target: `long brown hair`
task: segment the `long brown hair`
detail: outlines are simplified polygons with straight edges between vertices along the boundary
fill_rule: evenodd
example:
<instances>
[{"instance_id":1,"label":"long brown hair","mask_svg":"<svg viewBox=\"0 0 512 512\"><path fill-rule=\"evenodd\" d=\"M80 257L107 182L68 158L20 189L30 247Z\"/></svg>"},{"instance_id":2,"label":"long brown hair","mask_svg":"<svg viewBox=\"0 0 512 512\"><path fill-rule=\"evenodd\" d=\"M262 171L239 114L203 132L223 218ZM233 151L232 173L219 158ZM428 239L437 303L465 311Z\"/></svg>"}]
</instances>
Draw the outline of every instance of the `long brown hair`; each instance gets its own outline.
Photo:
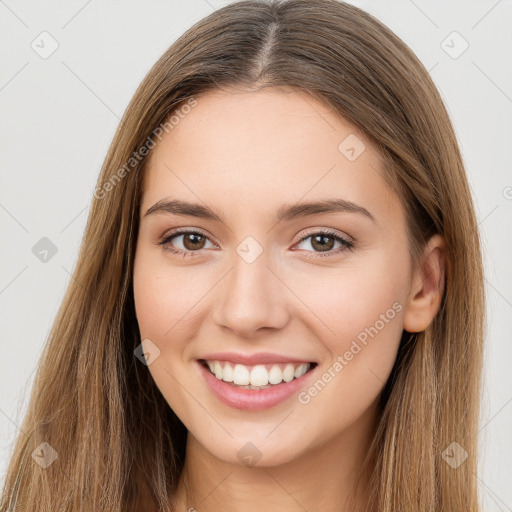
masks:
<instances>
[{"instance_id":1,"label":"long brown hair","mask_svg":"<svg viewBox=\"0 0 512 512\"><path fill-rule=\"evenodd\" d=\"M476 483L476 446L484 322L483 274L478 230L472 199L459 149L447 111L425 67L397 36L367 12L336 0L293 0L272 2L242 1L227 5L195 24L166 51L145 77L126 110L102 167L76 266L40 361L28 408L8 468L0 511L35 511L49 510L90 511L171 510L169 498L175 490L184 462L186 429L165 401L146 368L133 353L141 342L135 315L132 282L134 254L137 238L142 177L147 157L140 158L140 148L154 145L157 131L176 110L217 88L289 87L307 92L361 129L385 158L387 178L400 195L407 217L411 256L416 262L429 236L439 232L446 240L445 288L441 307L431 325L422 333L403 333L397 361L382 394L378 428L365 464L371 471L367 510L428 512L479 511ZM45 469L34 462L33 451L47 450L47 442L58 458ZM450 454L467 452L467 459L457 467L446 462L446 450L453 443Z\"/></svg>"}]
</instances>

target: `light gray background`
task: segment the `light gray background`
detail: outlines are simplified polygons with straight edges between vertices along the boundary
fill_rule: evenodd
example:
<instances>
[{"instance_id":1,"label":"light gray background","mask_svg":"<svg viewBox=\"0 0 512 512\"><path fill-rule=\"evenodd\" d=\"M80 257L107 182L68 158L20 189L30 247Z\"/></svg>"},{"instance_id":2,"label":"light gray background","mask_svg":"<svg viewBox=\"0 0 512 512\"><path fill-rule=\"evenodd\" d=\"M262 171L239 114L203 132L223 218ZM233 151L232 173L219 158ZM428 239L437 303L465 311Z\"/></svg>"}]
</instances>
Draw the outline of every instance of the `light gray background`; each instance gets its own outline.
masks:
<instances>
[{"instance_id":1,"label":"light gray background","mask_svg":"<svg viewBox=\"0 0 512 512\"><path fill-rule=\"evenodd\" d=\"M0 222L1 231L0 296L2 355L0 365L0 479L4 475L12 443L24 414L37 362L74 267L96 179L120 117L143 76L171 43L196 21L228 2L199 0L189 1L131 1L33 2L14 0L0 0L0 149L1 157ZM511 0L457 1L398 0L352 2L380 18L412 48L430 72L447 105L460 142L476 204L485 253L488 321L484 390L480 436L481 456L480 482L486 511L512 511L512 335L512 272L510 263L512 250L512 173L510 168L512 139L512 4ZM59 250L46 264L35 257L31 248L43 237L49 237ZM31 48L32 41L48 50L52 40L39 35L46 30L58 44L57 50L45 60ZM457 58L452 58L465 44L453 31L458 32L470 47Z\"/></svg>"}]
</instances>

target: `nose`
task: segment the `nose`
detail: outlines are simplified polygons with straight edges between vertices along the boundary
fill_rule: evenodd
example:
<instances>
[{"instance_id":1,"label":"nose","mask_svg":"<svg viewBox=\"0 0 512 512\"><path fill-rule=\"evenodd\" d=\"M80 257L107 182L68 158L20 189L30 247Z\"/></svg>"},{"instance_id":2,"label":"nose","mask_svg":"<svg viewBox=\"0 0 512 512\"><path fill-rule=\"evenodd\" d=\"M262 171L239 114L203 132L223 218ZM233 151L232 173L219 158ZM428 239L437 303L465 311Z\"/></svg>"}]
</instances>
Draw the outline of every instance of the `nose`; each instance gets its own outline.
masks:
<instances>
[{"instance_id":1,"label":"nose","mask_svg":"<svg viewBox=\"0 0 512 512\"><path fill-rule=\"evenodd\" d=\"M231 330L235 336L248 338L254 336L258 331L268 329L281 329L285 327L290 319L289 293L282 281L275 275L279 273L270 267L270 262L264 251L255 261L249 263L237 255L234 258L233 267L217 288L217 296L215 297L213 319L218 326Z\"/></svg>"}]
</instances>

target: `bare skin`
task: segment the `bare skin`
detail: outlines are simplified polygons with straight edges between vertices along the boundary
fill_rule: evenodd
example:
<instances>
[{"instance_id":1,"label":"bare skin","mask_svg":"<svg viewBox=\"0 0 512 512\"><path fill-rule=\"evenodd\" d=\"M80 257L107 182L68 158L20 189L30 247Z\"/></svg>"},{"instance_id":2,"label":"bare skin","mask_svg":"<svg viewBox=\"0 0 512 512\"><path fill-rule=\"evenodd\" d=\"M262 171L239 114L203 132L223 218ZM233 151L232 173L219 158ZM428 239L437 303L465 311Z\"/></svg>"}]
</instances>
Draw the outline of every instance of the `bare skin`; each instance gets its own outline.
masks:
<instances>
[{"instance_id":1,"label":"bare skin","mask_svg":"<svg viewBox=\"0 0 512 512\"><path fill-rule=\"evenodd\" d=\"M161 353L148 368L162 394L189 431L185 469L174 502L178 511L280 511L321 510L325 512L360 510L367 476L363 475L356 492L354 485L378 418L376 404L396 358L402 331L420 332L429 325L438 310L442 295L443 267L443 239L436 234L425 248L423 267L412 269L407 242L406 221L400 199L386 182L379 154L359 130L301 92L266 89L256 92L213 92L199 98L197 106L152 150L146 174L140 212L141 220L134 268L134 294L141 339L150 339ZM241 411L219 401L200 376L196 359L208 352L272 352L318 362L317 375L331 374L329 382L317 393L307 391L262 411ZM364 208L371 216L355 211L320 213L275 222L279 207L333 198L343 199ZM207 206L219 214L221 221L161 211L146 215L149 208L165 199L176 199ZM249 264L236 248L250 235L263 252ZM239 457L249 442L257 448L259 460L250 467ZM200 232L194 241L182 233L159 245L175 228ZM351 249L331 236L315 241L325 229L354 243ZM340 354L344 362L340 371L332 369ZM351 134L355 137L347 147L339 144ZM170 246L186 256L164 250ZM373 325L365 344L360 341Z\"/></svg>"}]
</instances>

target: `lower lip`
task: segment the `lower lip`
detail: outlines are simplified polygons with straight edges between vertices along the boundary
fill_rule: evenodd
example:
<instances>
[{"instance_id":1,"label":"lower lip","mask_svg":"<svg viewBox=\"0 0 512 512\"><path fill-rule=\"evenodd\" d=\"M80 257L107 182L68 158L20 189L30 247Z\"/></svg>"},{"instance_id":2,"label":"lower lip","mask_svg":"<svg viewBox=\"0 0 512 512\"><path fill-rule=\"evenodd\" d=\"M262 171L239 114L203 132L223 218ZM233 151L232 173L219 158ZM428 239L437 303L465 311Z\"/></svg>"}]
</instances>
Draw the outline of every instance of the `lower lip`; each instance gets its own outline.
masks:
<instances>
[{"instance_id":1,"label":"lower lip","mask_svg":"<svg viewBox=\"0 0 512 512\"><path fill-rule=\"evenodd\" d=\"M267 409L277 405L300 391L316 368L310 370L300 377L288 382L283 382L270 388L259 390L254 390L238 387L216 378L201 362L197 362L201 373L207 384L216 397L225 404L231 407L238 409L257 411Z\"/></svg>"}]
</instances>

